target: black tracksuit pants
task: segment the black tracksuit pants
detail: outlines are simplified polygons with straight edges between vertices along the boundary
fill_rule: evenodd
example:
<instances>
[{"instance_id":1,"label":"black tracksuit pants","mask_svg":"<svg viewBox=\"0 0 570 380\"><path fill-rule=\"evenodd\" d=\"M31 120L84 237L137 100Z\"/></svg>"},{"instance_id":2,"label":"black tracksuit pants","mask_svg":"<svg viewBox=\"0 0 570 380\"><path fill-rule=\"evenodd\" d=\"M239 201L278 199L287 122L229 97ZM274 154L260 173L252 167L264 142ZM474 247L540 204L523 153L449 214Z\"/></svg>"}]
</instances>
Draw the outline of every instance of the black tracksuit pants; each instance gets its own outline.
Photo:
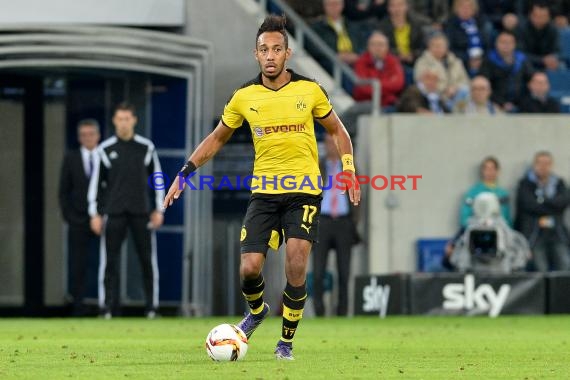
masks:
<instances>
[{"instance_id":1,"label":"black tracksuit pants","mask_svg":"<svg viewBox=\"0 0 570 380\"><path fill-rule=\"evenodd\" d=\"M148 228L149 219L148 215L119 214L115 215L108 215L105 226L106 259L104 273L104 298L101 306L104 310L116 314L119 308L119 289L121 246L127 235L127 230L131 231L141 267L143 280L143 287L146 299L146 311L155 310L158 306L158 270L156 258L156 251L153 244L154 232Z\"/></svg>"}]
</instances>

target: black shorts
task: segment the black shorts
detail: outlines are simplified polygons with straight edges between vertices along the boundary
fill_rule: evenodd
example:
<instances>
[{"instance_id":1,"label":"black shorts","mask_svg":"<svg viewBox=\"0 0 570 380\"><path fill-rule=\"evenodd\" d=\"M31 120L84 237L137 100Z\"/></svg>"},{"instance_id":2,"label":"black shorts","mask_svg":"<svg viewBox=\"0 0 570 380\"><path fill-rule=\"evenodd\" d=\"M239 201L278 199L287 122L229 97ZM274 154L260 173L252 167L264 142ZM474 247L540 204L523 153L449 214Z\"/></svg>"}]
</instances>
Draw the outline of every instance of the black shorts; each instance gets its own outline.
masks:
<instances>
[{"instance_id":1,"label":"black shorts","mask_svg":"<svg viewBox=\"0 0 570 380\"><path fill-rule=\"evenodd\" d=\"M269 247L277 250L284 240L291 238L297 238L314 242L318 242L318 235L320 208L322 196L302 193L272 194L265 194L255 193L251 195L241 231L240 241L241 253L256 252L266 254Z\"/></svg>"}]
</instances>

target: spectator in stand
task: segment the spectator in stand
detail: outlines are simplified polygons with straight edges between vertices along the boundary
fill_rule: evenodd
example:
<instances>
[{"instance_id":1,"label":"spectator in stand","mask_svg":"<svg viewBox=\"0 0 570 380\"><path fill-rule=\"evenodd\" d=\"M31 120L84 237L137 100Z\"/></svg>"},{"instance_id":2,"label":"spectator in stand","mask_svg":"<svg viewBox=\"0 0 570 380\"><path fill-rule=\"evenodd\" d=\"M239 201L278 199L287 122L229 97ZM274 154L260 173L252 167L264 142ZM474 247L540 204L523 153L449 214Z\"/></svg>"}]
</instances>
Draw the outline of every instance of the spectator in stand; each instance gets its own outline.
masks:
<instances>
[{"instance_id":1,"label":"spectator in stand","mask_svg":"<svg viewBox=\"0 0 570 380\"><path fill-rule=\"evenodd\" d=\"M565 28L569 26L570 14L570 0L558 0L554 2L553 8L554 24L559 28Z\"/></svg>"},{"instance_id":2,"label":"spectator in stand","mask_svg":"<svg viewBox=\"0 0 570 380\"><path fill-rule=\"evenodd\" d=\"M535 72L528 83L529 94L521 101L519 112L524 113L560 113L560 105L556 100L548 96L550 85L549 80L546 74L542 72Z\"/></svg>"},{"instance_id":3,"label":"spectator in stand","mask_svg":"<svg viewBox=\"0 0 570 380\"><path fill-rule=\"evenodd\" d=\"M375 27L380 30L388 37L390 45L394 54L397 55L401 62L407 66L412 67L415 61L421 54L425 46L424 41L425 37L424 32L425 24L414 13L409 10L407 0L388 0L388 16L379 22Z\"/></svg>"},{"instance_id":4,"label":"spectator in stand","mask_svg":"<svg viewBox=\"0 0 570 380\"><path fill-rule=\"evenodd\" d=\"M441 114L450 112L437 89L439 78L437 72L426 69L421 74L416 84L408 87L403 93L397 106L397 111L404 113Z\"/></svg>"},{"instance_id":5,"label":"spectator in stand","mask_svg":"<svg viewBox=\"0 0 570 380\"><path fill-rule=\"evenodd\" d=\"M386 14L386 0L345 0L344 14L347 19L354 21L363 21L375 19L382 19Z\"/></svg>"},{"instance_id":6,"label":"spectator in stand","mask_svg":"<svg viewBox=\"0 0 570 380\"><path fill-rule=\"evenodd\" d=\"M487 192L495 194L499 202L502 216L507 224L512 227L512 222L511 211L509 203L509 193L506 189L499 186L498 181L500 170L500 165L498 159L492 156L490 156L483 159L479 168L480 181L473 186L465 193L462 206L460 212L460 223L461 227L466 227L468 221L473 215L473 201L480 193Z\"/></svg>"},{"instance_id":7,"label":"spectator in stand","mask_svg":"<svg viewBox=\"0 0 570 380\"><path fill-rule=\"evenodd\" d=\"M438 77L437 90L442 96L449 109L452 109L457 102L463 100L467 97L469 89L469 79L462 62L453 53L448 51L448 41L443 33L437 32L430 37L427 50L418 58L414 67L414 77L416 81L420 78L423 72L427 70L437 73Z\"/></svg>"},{"instance_id":8,"label":"spectator in stand","mask_svg":"<svg viewBox=\"0 0 570 380\"><path fill-rule=\"evenodd\" d=\"M528 58L536 69L541 69L556 70L560 64L558 57L560 48L558 31L551 21L551 17L550 10L547 3L536 3L531 6L527 22L523 23L519 31L519 37L518 41L521 51L525 52Z\"/></svg>"},{"instance_id":9,"label":"spectator in stand","mask_svg":"<svg viewBox=\"0 0 570 380\"><path fill-rule=\"evenodd\" d=\"M364 31L362 27L347 20L342 16L344 5L344 0L323 0L323 6L325 13L321 18L312 24L312 28L323 40L330 48L336 52L339 59L349 65L353 65L364 50L364 41L363 37ZM330 72L332 72L332 63L317 49L307 42L307 48L319 63Z\"/></svg>"},{"instance_id":10,"label":"spectator in stand","mask_svg":"<svg viewBox=\"0 0 570 380\"><path fill-rule=\"evenodd\" d=\"M361 78L376 78L380 80L381 86L381 103L382 107L391 106L395 104L401 91L403 90L405 82L404 73L401 63L394 55L389 52L389 43L387 37L380 32L377 31L372 33L368 40L368 50L362 54L355 64L354 69L357 76ZM370 101L372 98L372 85L363 85L355 87L353 95L355 100L362 101Z\"/></svg>"},{"instance_id":11,"label":"spectator in stand","mask_svg":"<svg viewBox=\"0 0 570 380\"><path fill-rule=\"evenodd\" d=\"M453 14L444 26L445 32L449 40L450 50L457 56L467 65L469 55L481 51L485 51L487 47L488 37L488 32L484 25L482 18L478 16L478 4L476 0L454 0L453 5Z\"/></svg>"},{"instance_id":12,"label":"spectator in stand","mask_svg":"<svg viewBox=\"0 0 570 380\"><path fill-rule=\"evenodd\" d=\"M433 29L438 30L442 30L444 22L448 19L449 15L449 0L410 0L409 4L411 8L417 14L425 16Z\"/></svg>"},{"instance_id":13,"label":"spectator in stand","mask_svg":"<svg viewBox=\"0 0 570 380\"><path fill-rule=\"evenodd\" d=\"M476 76L471 80L470 93L470 99L466 102L459 102L454 109L454 113L473 115L494 115L502 113L499 107L490 100L491 92L491 86L487 78L480 76Z\"/></svg>"},{"instance_id":14,"label":"spectator in stand","mask_svg":"<svg viewBox=\"0 0 570 380\"><path fill-rule=\"evenodd\" d=\"M529 80L532 73L532 67L525 54L515 49L516 45L516 39L513 33L506 31L502 31L498 36L495 43L496 48L489 52L483 64L481 72L490 82L492 87L492 94L491 99L501 107L505 112L515 112L526 91L525 84Z\"/></svg>"},{"instance_id":15,"label":"spectator in stand","mask_svg":"<svg viewBox=\"0 0 570 380\"><path fill-rule=\"evenodd\" d=\"M485 18L485 20L491 24L495 32L504 30L515 31L519 21L517 14L518 9L515 1L493 0L480 0L479 2L481 15Z\"/></svg>"},{"instance_id":16,"label":"spectator in stand","mask_svg":"<svg viewBox=\"0 0 570 380\"><path fill-rule=\"evenodd\" d=\"M381 105L384 113L393 112L395 104L398 100L398 96L403 89L405 84L405 80L404 71L401 64L397 58L389 52L389 45L387 37L380 32L376 31L371 34L368 40L368 51L362 54L354 66L355 74L361 78L376 78L380 80L381 86ZM372 110L372 85L361 85L354 88L353 95L357 102L339 114L352 138L356 140L358 120L359 116L366 114L370 114Z\"/></svg>"},{"instance_id":17,"label":"spectator in stand","mask_svg":"<svg viewBox=\"0 0 570 380\"><path fill-rule=\"evenodd\" d=\"M529 242L533 256L534 270L545 272L551 269L556 270L570 270L570 255L567 247L570 242L568 230L564 224L563 215L570 202L569 192L563 180L552 172L553 161L552 154L546 151L535 153L533 168L520 180L517 193L517 215L515 223L515 228L524 234Z\"/></svg>"}]
</instances>

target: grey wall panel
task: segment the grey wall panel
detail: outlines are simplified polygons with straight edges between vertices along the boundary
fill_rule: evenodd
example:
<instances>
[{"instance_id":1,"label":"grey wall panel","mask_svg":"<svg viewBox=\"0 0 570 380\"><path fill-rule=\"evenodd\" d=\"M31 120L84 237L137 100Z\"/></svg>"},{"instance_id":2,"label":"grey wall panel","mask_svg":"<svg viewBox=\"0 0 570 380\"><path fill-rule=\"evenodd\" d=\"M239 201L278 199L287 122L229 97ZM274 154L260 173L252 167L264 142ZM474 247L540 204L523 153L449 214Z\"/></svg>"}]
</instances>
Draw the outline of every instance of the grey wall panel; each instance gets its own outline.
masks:
<instances>
[{"instance_id":1,"label":"grey wall panel","mask_svg":"<svg viewBox=\"0 0 570 380\"><path fill-rule=\"evenodd\" d=\"M24 133L23 104L15 101L5 100L0 100L0 248L0 305L22 305L24 300L24 272L23 268L24 252L24 206L23 178L24 152L23 139Z\"/></svg>"},{"instance_id":2,"label":"grey wall panel","mask_svg":"<svg viewBox=\"0 0 570 380\"><path fill-rule=\"evenodd\" d=\"M64 303L66 288L65 261L63 225L58 200L58 190L60 175L60 167L65 149L66 107L62 100L45 102L44 111L45 128L44 163L44 227L45 231L44 238L44 303L49 306L54 305L60 305Z\"/></svg>"}]
</instances>

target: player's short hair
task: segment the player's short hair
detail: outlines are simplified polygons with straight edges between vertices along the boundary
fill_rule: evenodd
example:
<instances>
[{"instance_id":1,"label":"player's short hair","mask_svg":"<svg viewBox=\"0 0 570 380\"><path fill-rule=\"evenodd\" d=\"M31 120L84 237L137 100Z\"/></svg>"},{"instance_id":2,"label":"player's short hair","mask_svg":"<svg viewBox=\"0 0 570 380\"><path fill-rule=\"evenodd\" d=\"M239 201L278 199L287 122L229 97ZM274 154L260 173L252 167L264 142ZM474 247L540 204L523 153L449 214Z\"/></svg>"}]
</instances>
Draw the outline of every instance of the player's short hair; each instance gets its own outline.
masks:
<instances>
[{"instance_id":1,"label":"player's short hair","mask_svg":"<svg viewBox=\"0 0 570 380\"><path fill-rule=\"evenodd\" d=\"M78 122L77 127L78 132L80 128L84 126L90 126L94 127L97 131L98 132L100 132L100 127L98 121L94 119L90 118L86 119L83 119Z\"/></svg>"},{"instance_id":2,"label":"player's short hair","mask_svg":"<svg viewBox=\"0 0 570 380\"><path fill-rule=\"evenodd\" d=\"M257 42L261 34L267 32L278 32L283 35L285 44L285 48L288 48L288 36L287 32L285 28L286 24L286 18L284 15L282 16L272 14L267 16L258 30L256 37L256 49L257 47Z\"/></svg>"},{"instance_id":3,"label":"player's short hair","mask_svg":"<svg viewBox=\"0 0 570 380\"><path fill-rule=\"evenodd\" d=\"M114 115L119 111L130 111L134 117L135 115L136 117L136 109L134 105L128 102L122 102L118 104L114 109L113 115Z\"/></svg>"}]
</instances>

